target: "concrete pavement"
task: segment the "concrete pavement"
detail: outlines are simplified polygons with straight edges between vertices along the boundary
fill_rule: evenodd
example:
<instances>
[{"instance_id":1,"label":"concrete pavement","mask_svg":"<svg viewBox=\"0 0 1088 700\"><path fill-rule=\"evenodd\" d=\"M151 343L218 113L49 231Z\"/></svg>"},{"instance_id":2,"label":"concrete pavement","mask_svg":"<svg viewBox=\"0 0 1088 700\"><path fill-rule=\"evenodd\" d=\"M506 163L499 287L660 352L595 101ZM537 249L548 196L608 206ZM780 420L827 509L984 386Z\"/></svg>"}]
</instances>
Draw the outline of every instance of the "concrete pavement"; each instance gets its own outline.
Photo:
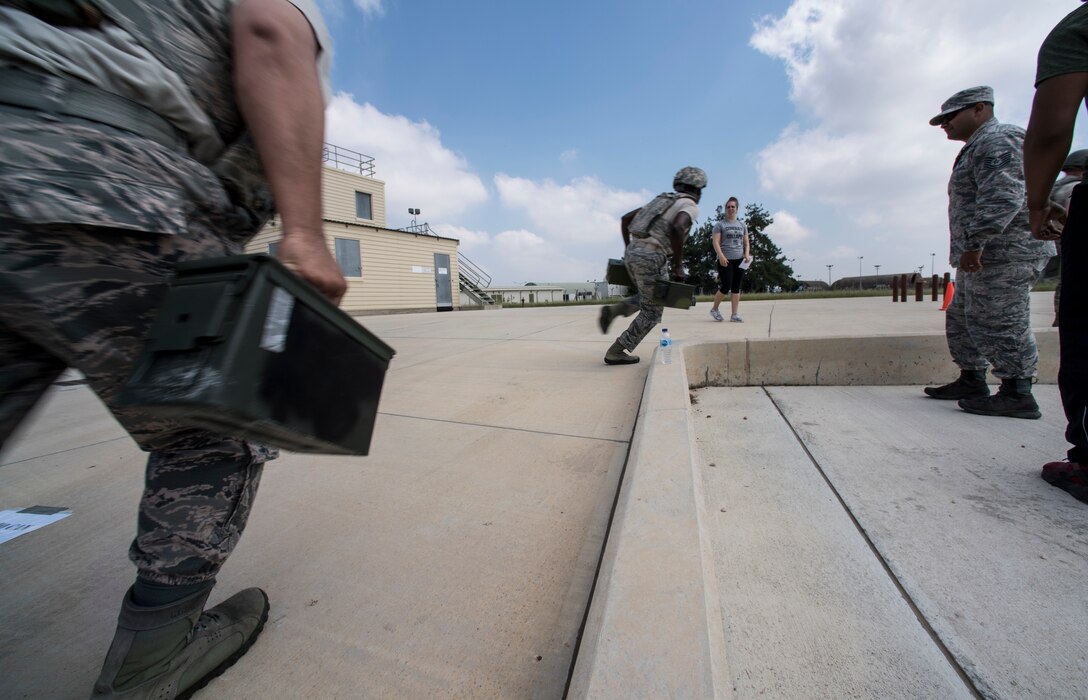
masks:
<instances>
[{"instance_id":1,"label":"concrete pavement","mask_svg":"<svg viewBox=\"0 0 1088 700\"><path fill-rule=\"evenodd\" d=\"M666 310L665 322L683 350L674 366L650 366L653 337L640 350L640 365L607 368L600 359L613 336L598 333L595 306L365 317L363 323L398 350L388 375L371 454L368 458L286 456L268 465L247 533L219 579L212 603L245 585L263 585L273 601L270 623L248 656L204 692L211 697L561 697L572 664L606 535L608 544L573 674L570 697L779 697L1016 695L1015 680L1031 677L1031 691L1052 690L1083 662L1085 607L1070 592L1085 580L1088 509L1031 475L1041 462L1064 454L1056 391L1041 388L1044 420L981 419L916 399L918 387L689 388L730 343L740 343L750 372L756 340L921 336L940 337L943 317L932 302L896 304L882 298L794 301L741 303L745 324L712 323L705 303L688 312ZM132 569L124 554L133 530L143 456L83 386L58 387L0 461L0 508L64 504L73 516L0 546L0 674L11 697L85 697L95 676ZM906 432L874 408L887 405L930 442L965 446L979 435L994 458L1000 445L986 437L999 422L1006 440L1029 446L997 509L993 492L957 472L963 455L933 447L929 458L957 479L950 485L935 475L910 498L951 521L936 533L924 520L888 517L914 503L889 500L872 465L897 454ZM965 573L948 565L970 550L970 538L946 535L987 507L1025 537L1050 527L1055 548L1041 552L1065 568L1051 572L1066 607L1044 605L1033 629L1028 609L1002 614L1041 573L1017 579L1018 566L1005 566L1000 610L965 604L985 599L986 585L964 588ZM1005 664L1025 628L1034 643L1058 617L1067 652L1040 663ZM700 430L716 422L699 411L733 420L744 412L748 444L719 443ZM1034 297L1035 325L1048 336L1050 294ZM983 526L992 560L999 561L1009 538ZM866 432L830 422L861 406ZM1031 513L1022 510L1015 495L1025 485L1032 489ZM606 532L625 463L624 487L612 529ZM908 485L919 477L900 465L890 473ZM991 646L979 627L1013 641ZM949 487L968 508L948 509ZM1059 671L1048 686L1034 667ZM626 559L616 552L632 545L643 549ZM878 526L891 531L886 538L865 534ZM820 536L791 549L801 533Z\"/></svg>"},{"instance_id":2,"label":"concrete pavement","mask_svg":"<svg viewBox=\"0 0 1088 700\"><path fill-rule=\"evenodd\" d=\"M928 332L924 309L916 306L880 316L906 334L882 334L871 301L844 300L796 318L800 333L788 342L775 335L717 342L693 341L683 347L680 367L655 365L650 373L615 517L572 680L570 697L905 698L1080 698L1088 695L1083 669L1088 651L1088 604L1082 591L1088 575L1088 507L1039 479L1040 464L1064 456L1064 422L1055 385L1035 386L1045 418L1037 421L971 416L949 403L924 398L919 385L954 377L938 334ZM1039 327L1042 381L1053 381L1054 335ZM842 324L870 320L875 334L863 337L835 334ZM777 376L786 386L736 386ZM803 323L820 324L828 336L809 335ZM775 319L803 311L782 304ZM698 388L710 372L713 383L733 385ZM1033 303L1040 321L1049 308Z\"/></svg>"}]
</instances>

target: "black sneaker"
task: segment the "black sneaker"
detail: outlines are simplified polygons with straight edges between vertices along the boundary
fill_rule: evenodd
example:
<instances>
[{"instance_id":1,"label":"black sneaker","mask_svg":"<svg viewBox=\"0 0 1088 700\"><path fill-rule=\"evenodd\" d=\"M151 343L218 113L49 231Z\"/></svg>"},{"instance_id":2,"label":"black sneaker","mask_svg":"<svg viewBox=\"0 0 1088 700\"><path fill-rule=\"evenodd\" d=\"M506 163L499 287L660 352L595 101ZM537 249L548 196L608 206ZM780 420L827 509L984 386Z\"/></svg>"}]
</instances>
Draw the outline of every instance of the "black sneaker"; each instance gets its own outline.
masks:
<instances>
[{"instance_id":1,"label":"black sneaker","mask_svg":"<svg viewBox=\"0 0 1088 700\"><path fill-rule=\"evenodd\" d=\"M1030 392L1030 380L1003 380L1002 384L995 395L982 397L961 399L958 404L964 411L974 414L982 415L1012 417L1028 419L1039 419L1041 415L1038 404ZM1015 389L1018 381L1025 381L1027 389L1022 391Z\"/></svg>"},{"instance_id":2,"label":"black sneaker","mask_svg":"<svg viewBox=\"0 0 1088 700\"><path fill-rule=\"evenodd\" d=\"M985 371L971 371L961 370L961 376L949 384L936 387L924 387L924 393L929 397L942 400L956 400L979 397L986 397L990 396L990 390L985 380Z\"/></svg>"}]
</instances>

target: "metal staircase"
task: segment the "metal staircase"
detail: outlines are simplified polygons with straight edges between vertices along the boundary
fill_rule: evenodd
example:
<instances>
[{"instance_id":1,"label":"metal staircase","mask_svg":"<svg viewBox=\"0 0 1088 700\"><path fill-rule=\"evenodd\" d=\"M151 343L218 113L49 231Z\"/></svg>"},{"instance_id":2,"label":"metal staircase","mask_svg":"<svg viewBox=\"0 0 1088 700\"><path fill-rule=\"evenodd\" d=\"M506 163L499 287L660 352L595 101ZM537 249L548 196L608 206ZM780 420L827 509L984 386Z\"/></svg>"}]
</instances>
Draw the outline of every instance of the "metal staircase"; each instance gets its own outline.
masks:
<instances>
[{"instance_id":1,"label":"metal staircase","mask_svg":"<svg viewBox=\"0 0 1088 700\"><path fill-rule=\"evenodd\" d=\"M475 300L483 306L493 306L497 304L497 300L484 289L491 285L491 278L485 271L459 252L458 254L459 287L470 298Z\"/></svg>"}]
</instances>

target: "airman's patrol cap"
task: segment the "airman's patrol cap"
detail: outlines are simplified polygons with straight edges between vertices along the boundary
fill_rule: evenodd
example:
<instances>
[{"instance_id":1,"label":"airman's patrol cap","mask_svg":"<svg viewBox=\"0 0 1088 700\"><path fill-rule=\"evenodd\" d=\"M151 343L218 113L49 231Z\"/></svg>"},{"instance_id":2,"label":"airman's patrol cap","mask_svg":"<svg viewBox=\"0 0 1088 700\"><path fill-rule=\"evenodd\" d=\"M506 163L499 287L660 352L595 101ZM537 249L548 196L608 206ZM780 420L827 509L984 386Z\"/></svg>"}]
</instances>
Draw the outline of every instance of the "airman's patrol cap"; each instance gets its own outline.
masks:
<instances>
[{"instance_id":1,"label":"airman's patrol cap","mask_svg":"<svg viewBox=\"0 0 1088 700\"><path fill-rule=\"evenodd\" d=\"M981 102L990 104L994 103L993 89L988 86L977 86L956 93L942 104L940 113L929 121L930 125L935 126L939 125L944 116Z\"/></svg>"}]
</instances>

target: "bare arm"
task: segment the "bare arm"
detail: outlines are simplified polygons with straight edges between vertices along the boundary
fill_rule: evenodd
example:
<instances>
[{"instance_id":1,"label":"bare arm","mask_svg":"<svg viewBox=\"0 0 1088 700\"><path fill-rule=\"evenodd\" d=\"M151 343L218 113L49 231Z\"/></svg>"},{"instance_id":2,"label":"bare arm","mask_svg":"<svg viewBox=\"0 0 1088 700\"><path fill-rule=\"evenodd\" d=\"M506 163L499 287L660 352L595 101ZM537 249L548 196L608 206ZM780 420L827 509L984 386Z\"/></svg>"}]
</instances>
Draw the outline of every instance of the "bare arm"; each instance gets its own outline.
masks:
<instances>
[{"instance_id":1,"label":"bare arm","mask_svg":"<svg viewBox=\"0 0 1088 700\"><path fill-rule=\"evenodd\" d=\"M723 267L728 266L728 262L721 249L721 232L716 224L712 230L712 236L711 238L713 250L715 251L719 264L723 266Z\"/></svg>"},{"instance_id":2,"label":"bare arm","mask_svg":"<svg viewBox=\"0 0 1088 700\"><path fill-rule=\"evenodd\" d=\"M672 274L674 279L680 280L684 280L683 265L683 244L688 231L693 223L688 212L681 211L673 220L670 226L669 233L669 239L672 244L673 262L673 267Z\"/></svg>"},{"instance_id":3,"label":"bare arm","mask_svg":"<svg viewBox=\"0 0 1088 700\"><path fill-rule=\"evenodd\" d=\"M1060 75L1047 79L1037 87L1023 148L1023 156L1027 198L1033 234L1037 237L1052 238L1057 236L1047 232L1049 219L1051 219L1049 193L1071 144L1074 126L1080 104L1088 92L1088 73L1081 72Z\"/></svg>"},{"instance_id":4,"label":"bare arm","mask_svg":"<svg viewBox=\"0 0 1088 700\"><path fill-rule=\"evenodd\" d=\"M338 304L346 289L346 282L326 243L322 227L321 198L321 155L324 137L324 106L315 59L319 49L312 28L303 14L285 0L242 0L233 11L234 83L239 107L253 138L283 222L284 235L279 254L282 262Z\"/></svg>"}]
</instances>

